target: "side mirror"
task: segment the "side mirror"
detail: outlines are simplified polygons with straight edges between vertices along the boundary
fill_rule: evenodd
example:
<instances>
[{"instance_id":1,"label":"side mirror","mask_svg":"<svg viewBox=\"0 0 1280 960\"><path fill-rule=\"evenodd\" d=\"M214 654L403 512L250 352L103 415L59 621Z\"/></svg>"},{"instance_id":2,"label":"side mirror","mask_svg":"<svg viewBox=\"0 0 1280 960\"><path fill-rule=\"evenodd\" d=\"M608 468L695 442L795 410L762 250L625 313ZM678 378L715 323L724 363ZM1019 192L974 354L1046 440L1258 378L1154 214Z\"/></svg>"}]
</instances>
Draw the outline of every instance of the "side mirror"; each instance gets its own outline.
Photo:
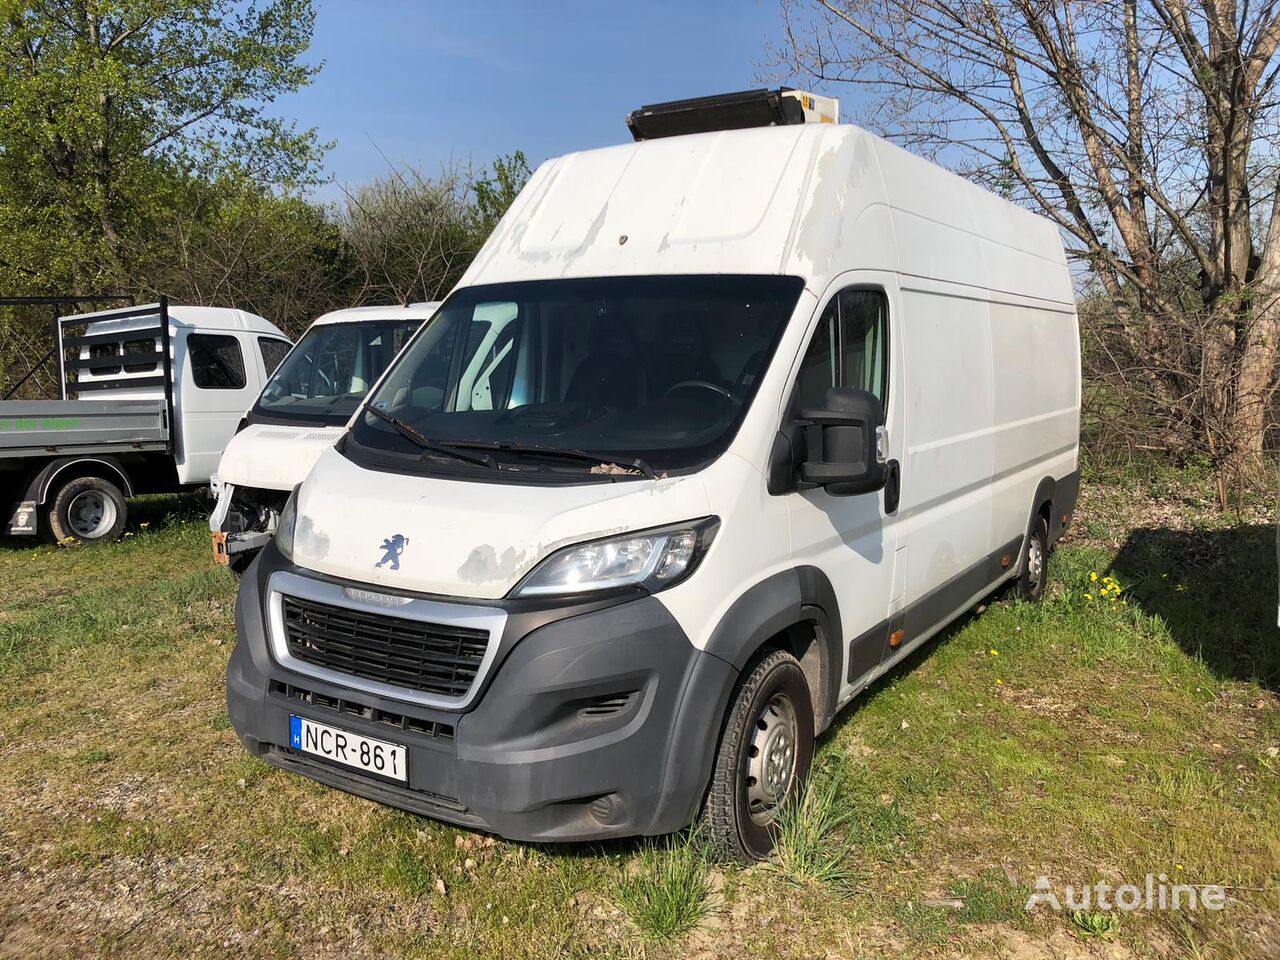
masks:
<instances>
[{"instance_id":1,"label":"side mirror","mask_svg":"<svg viewBox=\"0 0 1280 960\"><path fill-rule=\"evenodd\" d=\"M800 476L804 482L822 486L833 496L861 494L881 490L886 484L887 472L879 451L880 433L884 419L883 405L873 393L858 389L834 387L828 390L822 408L801 410L800 416L807 426L809 456L800 467Z\"/></svg>"}]
</instances>

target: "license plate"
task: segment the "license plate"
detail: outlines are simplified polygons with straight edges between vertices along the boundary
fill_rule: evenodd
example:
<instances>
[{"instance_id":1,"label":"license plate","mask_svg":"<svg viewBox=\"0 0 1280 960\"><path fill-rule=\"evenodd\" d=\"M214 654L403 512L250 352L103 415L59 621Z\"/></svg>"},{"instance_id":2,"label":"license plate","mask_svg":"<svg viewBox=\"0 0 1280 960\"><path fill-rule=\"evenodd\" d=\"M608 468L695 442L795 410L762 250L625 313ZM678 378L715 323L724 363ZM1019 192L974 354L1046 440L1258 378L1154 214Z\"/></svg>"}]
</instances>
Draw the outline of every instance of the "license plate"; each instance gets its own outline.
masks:
<instances>
[{"instance_id":1,"label":"license plate","mask_svg":"<svg viewBox=\"0 0 1280 960\"><path fill-rule=\"evenodd\" d=\"M290 716L290 744L293 749L334 761L343 765L403 782L407 782L407 765L405 747L367 737L294 715Z\"/></svg>"}]
</instances>

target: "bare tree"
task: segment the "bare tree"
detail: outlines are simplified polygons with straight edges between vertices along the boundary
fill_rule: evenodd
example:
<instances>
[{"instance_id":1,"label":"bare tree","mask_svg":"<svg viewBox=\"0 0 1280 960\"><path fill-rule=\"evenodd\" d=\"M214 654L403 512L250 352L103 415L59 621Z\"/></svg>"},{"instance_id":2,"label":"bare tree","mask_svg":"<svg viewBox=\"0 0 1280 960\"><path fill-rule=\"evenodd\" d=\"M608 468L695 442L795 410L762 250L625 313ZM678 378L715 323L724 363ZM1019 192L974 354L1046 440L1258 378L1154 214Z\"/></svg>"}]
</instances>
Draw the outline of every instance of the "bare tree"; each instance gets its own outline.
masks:
<instances>
[{"instance_id":1,"label":"bare tree","mask_svg":"<svg viewBox=\"0 0 1280 960\"><path fill-rule=\"evenodd\" d=\"M360 301L404 303L440 299L454 286L487 234L477 232L474 205L475 178L470 168L454 164L433 179L412 168L392 168L386 176L347 191L338 212L339 225L356 264Z\"/></svg>"},{"instance_id":2,"label":"bare tree","mask_svg":"<svg viewBox=\"0 0 1280 960\"><path fill-rule=\"evenodd\" d=\"M1280 41L1280 4L1275 0L839 0L782 0L786 41L776 53L790 73L860 88L868 125L1055 220L1067 238L1069 255L1086 269L1113 311L1099 342L1114 360L1115 374L1143 388L1164 443L1205 454L1214 466L1224 507L1231 483L1258 465L1273 397L1280 324L1280 205L1277 201L1276 51Z\"/></svg>"},{"instance_id":3,"label":"bare tree","mask_svg":"<svg viewBox=\"0 0 1280 960\"><path fill-rule=\"evenodd\" d=\"M163 293L178 303L234 305L266 317L295 337L320 313L351 305L360 288L357 266L328 210L297 196L279 195L251 184L208 183L193 179L172 188L182 198L170 215L156 222L153 232L129 251L130 261L138 265L131 287L141 299L152 299Z\"/></svg>"}]
</instances>

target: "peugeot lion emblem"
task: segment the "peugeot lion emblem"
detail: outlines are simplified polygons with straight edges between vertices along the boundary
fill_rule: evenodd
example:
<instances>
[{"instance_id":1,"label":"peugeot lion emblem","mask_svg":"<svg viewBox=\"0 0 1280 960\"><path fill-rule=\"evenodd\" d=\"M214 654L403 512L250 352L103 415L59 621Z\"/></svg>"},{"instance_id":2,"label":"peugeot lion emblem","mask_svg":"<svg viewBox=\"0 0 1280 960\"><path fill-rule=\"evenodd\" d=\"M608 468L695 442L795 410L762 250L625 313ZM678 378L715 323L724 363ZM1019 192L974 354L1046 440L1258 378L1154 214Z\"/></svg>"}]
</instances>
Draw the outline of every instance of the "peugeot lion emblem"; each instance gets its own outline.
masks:
<instances>
[{"instance_id":1,"label":"peugeot lion emblem","mask_svg":"<svg viewBox=\"0 0 1280 960\"><path fill-rule=\"evenodd\" d=\"M375 564L375 568L380 568L386 565L393 571L398 570L400 566L399 559L410 540L401 534L396 534L382 541L380 548L383 552L383 557Z\"/></svg>"}]
</instances>

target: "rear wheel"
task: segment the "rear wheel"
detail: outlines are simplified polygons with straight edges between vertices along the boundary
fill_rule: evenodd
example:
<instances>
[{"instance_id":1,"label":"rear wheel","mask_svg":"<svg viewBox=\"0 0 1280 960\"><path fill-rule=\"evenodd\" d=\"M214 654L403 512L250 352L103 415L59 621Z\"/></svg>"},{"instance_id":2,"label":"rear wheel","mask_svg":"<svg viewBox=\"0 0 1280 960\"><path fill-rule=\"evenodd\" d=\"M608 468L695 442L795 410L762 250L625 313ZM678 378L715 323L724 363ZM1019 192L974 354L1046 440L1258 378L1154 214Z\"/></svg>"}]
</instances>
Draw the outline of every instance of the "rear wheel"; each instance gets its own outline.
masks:
<instances>
[{"instance_id":1,"label":"rear wheel","mask_svg":"<svg viewBox=\"0 0 1280 960\"><path fill-rule=\"evenodd\" d=\"M1033 602L1039 601L1043 597L1047 583L1048 549L1048 527L1044 516L1037 516L1033 524L1024 549L1021 577L1018 582L1018 593L1023 599Z\"/></svg>"},{"instance_id":2,"label":"rear wheel","mask_svg":"<svg viewBox=\"0 0 1280 960\"><path fill-rule=\"evenodd\" d=\"M785 651L775 651L760 659L740 681L723 728L711 780L700 821L701 830L716 851L745 862L766 858L774 847L780 813L799 796L810 769L814 746L813 708L809 689L799 662Z\"/></svg>"},{"instance_id":3,"label":"rear wheel","mask_svg":"<svg viewBox=\"0 0 1280 960\"><path fill-rule=\"evenodd\" d=\"M114 541L119 538L124 529L127 518L127 506L122 493L115 485L100 477L83 477L70 480L57 490L46 508L46 524L51 536L57 543L69 540L89 544Z\"/></svg>"}]
</instances>

